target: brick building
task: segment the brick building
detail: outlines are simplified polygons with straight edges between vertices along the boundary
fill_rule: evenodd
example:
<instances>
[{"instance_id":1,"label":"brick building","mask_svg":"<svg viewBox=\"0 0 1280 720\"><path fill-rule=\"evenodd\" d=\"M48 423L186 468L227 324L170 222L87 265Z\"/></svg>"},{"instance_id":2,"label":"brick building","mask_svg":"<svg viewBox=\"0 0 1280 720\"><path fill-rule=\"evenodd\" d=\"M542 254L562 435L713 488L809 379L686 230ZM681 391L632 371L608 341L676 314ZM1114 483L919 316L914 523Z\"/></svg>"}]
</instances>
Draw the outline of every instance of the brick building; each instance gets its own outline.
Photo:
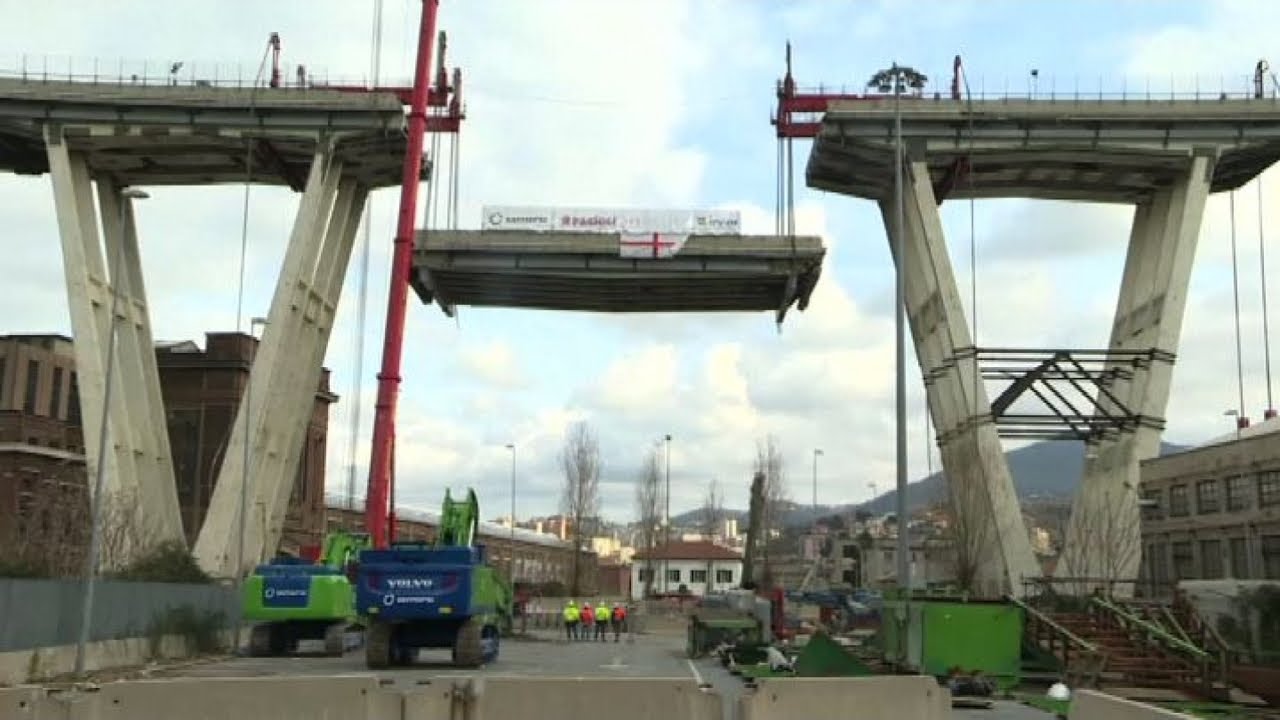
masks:
<instances>
[{"instance_id":1,"label":"brick building","mask_svg":"<svg viewBox=\"0 0 1280 720\"><path fill-rule=\"evenodd\" d=\"M518 583L544 587L551 584L568 585L572 570L573 544L554 535L515 527L513 546L511 527L481 521L479 531L481 544L485 545L489 562L505 577L509 577L514 559L515 578ZM405 542L430 542L434 539L439 518L437 513L400 505L397 509L396 541ZM355 500L355 509L349 510L343 498L332 494L328 501L328 528L364 531L363 502ZM598 558L594 552L582 551L580 561L581 582L580 593L594 596L601 588Z\"/></svg>"},{"instance_id":2,"label":"brick building","mask_svg":"<svg viewBox=\"0 0 1280 720\"><path fill-rule=\"evenodd\" d=\"M250 366L259 341L243 333L206 333L206 348L202 351L194 342L164 343L157 346L157 358L184 527L189 542L194 543L209 504L241 396L247 388ZM329 388L330 372L324 368L318 386L311 419L290 498L280 549L295 554L302 546L321 543L325 519L324 500L325 466L329 406L338 399Z\"/></svg>"},{"instance_id":3,"label":"brick building","mask_svg":"<svg viewBox=\"0 0 1280 720\"><path fill-rule=\"evenodd\" d=\"M72 339L58 335L0 335L0 540L19 550L16 554L58 573L78 568L87 536L87 483ZM209 333L203 352L194 342L162 343L156 349L183 523L188 542L193 542L203 520L240 397L244 391L257 341L244 333ZM324 528L324 478L328 409L337 398L329 390L329 373L325 369L318 387L315 409L286 518L282 548L294 552L300 545L319 543Z\"/></svg>"},{"instance_id":4,"label":"brick building","mask_svg":"<svg viewBox=\"0 0 1280 720\"><path fill-rule=\"evenodd\" d=\"M88 506L85 479L85 461L71 339L54 335L16 335L0 337L0 541L5 543L11 561L49 567L57 572L72 572L80 565L87 529Z\"/></svg>"}]
</instances>

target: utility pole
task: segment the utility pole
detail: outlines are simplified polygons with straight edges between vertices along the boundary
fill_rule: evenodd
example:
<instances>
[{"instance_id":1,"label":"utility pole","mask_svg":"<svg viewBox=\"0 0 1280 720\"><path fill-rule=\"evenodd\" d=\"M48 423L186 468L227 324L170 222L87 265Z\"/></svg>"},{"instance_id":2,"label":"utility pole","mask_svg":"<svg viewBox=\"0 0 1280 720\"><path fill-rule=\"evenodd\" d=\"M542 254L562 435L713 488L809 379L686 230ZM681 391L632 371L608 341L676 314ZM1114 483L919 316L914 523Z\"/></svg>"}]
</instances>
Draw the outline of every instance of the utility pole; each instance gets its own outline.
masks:
<instances>
[{"instance_id":1,"label":"utility pole","mask_svg":"<svg viewBox=\"0 0 1280 720\"><path fill-rule=\"evenodd\" d=\"M822 449L816 448L813 451L812 495L812 502L816 523L818 506L817 493L817 471L818 457L824 454Z\"/></svg>"},{"instance_id":2,"label":"utility pole","mask_svg":"<svg viewBox=\"0 0 1280 720\"><path fill-rule=\"evenodd\" d=\"M880 92L892 92L894 99L894 141L893 146L895 222L891 239L895 258L895 364L896 436L897 584L904 593L910 588L909 542L908 533L906 406L905 367L905 293L906 235L903 167L904 151L902 139L901 96L908 87L920 89L928 78L910 67L900 66L895 62L890 68L877 72L867 85L877 87Z\"/></svg>"},{"instance_id":3,"label":"utility pole","mask_svg":"<svg viewBox=\"0 0 1280 720\"><path fill-rule=\"evenodd\" d=\"M91 501L91 535L85 570L85 592L83 597L81 622L74 663L74 672L77 677L84 676L86 648L90 636L94 603L95 585L101 547L103 498L107 460L107 444L116 352L117 327L121 290L121 285L128 289L128 272L125 268L125 248L128 244L130 204L133 199L145 199L150 196L142 190L124 188L119 194L119 230L117 259L110 276L112 299L110 310L105 384L94 487Z\"/></svg>"},{"instance_id":4,"label":"utility pole","mask_svg":"<svg viewBox=\"0 0 1280 720\"><path fill-rule=\"evenodd\" d=\"M665 595L669 591L669 561L671 532L670 497L670 467L672 434L665 434L666 450L665 467L665 513L664 554L663 568L664 572L663 589Z\"/></svg>"},{"instance_id":5,"label":"utility pole","mask_svg":"<svg viewBox=\"0 0 1280 720\"><path fill-rule=\"evenodd\" d=\"M509 550L510 566L509 579L514 593L515 579L515 553L516 549L515 538L515 527L516 517L515 512L516 499L516 448L513 442L504 446L511 451L511 504L509 534Z\"/></svg>"}]
</instances>

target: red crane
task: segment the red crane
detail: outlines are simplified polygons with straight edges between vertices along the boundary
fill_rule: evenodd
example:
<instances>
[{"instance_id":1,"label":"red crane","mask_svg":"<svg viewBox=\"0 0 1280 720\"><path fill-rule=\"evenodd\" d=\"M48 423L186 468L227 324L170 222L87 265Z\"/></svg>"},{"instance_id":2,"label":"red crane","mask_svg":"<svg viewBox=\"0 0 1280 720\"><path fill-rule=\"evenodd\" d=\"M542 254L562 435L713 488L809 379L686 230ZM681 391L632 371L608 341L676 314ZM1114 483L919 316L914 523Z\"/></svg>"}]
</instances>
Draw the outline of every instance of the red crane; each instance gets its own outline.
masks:
<instances>
[{"instance_id":1,"label":"red crane","mask_svg":"<svg viewBox=\"0 0 1280 720\"><path fill-rule=\"evenodd\" d=\"M431 87L431 66L439 0L423 0L413 88L373 88L381 92L394 92L409 103L408 144L404 159L402 184L389 287L382 359L379 375L365 513L365 524L375 548L387 548L393 529L394 515L391 507L396 408L398 395L418 196L422 173L424 138L427 132L458 132L463 115L460 93L461 72L454 69L452 89L448 84L448 74L444 67L445 38L441 32L435 87ZM428 107L447 108L444 113L428 116ZM365 88L336 88L331 89L369 91Z\"/></svg>"}]
</instances>

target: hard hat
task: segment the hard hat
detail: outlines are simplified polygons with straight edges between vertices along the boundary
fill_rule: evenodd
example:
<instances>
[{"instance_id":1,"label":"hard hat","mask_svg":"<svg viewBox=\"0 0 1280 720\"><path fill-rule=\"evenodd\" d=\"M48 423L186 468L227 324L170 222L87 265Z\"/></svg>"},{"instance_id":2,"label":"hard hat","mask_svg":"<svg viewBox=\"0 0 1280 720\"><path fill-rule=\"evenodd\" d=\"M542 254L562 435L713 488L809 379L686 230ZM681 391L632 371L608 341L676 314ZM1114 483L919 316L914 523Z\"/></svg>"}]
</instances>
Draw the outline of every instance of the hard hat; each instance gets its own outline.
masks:
<instances>
[{"instance_id":1,"label":"hard hat","mask_svg":"<svg viewBox=\"0 0 1280 720\"><path fill-rule=\"evenodd\" d=\"M1048 690L1047 695L1050 699L1062 701L1070 700L1070 692L1066 685L1060 682L1059 682L1052 685Z\"/></svg>"}]
</instances>

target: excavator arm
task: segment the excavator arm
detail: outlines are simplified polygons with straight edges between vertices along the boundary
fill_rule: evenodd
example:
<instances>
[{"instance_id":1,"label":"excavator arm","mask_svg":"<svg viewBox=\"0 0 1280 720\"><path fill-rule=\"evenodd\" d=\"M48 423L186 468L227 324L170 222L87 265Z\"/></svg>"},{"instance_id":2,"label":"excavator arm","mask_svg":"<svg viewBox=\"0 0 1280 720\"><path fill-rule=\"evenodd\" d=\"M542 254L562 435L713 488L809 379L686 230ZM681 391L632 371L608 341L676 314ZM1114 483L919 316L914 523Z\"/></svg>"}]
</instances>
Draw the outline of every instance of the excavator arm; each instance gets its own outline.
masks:
<instances>
[{"instance_id":1,"label":"excavator arm","mask_svg":"<svg viewBox=\"0 0 1280 720\"><path fill-rule=\"evenodd\" d=\"M435 547L470 547L474 545L479 535L479 512L477 496L473 490L469 489L465 500L454 500L447 489L442 506L439 529L435 543Z\"/></svg>"}]
</instances>

